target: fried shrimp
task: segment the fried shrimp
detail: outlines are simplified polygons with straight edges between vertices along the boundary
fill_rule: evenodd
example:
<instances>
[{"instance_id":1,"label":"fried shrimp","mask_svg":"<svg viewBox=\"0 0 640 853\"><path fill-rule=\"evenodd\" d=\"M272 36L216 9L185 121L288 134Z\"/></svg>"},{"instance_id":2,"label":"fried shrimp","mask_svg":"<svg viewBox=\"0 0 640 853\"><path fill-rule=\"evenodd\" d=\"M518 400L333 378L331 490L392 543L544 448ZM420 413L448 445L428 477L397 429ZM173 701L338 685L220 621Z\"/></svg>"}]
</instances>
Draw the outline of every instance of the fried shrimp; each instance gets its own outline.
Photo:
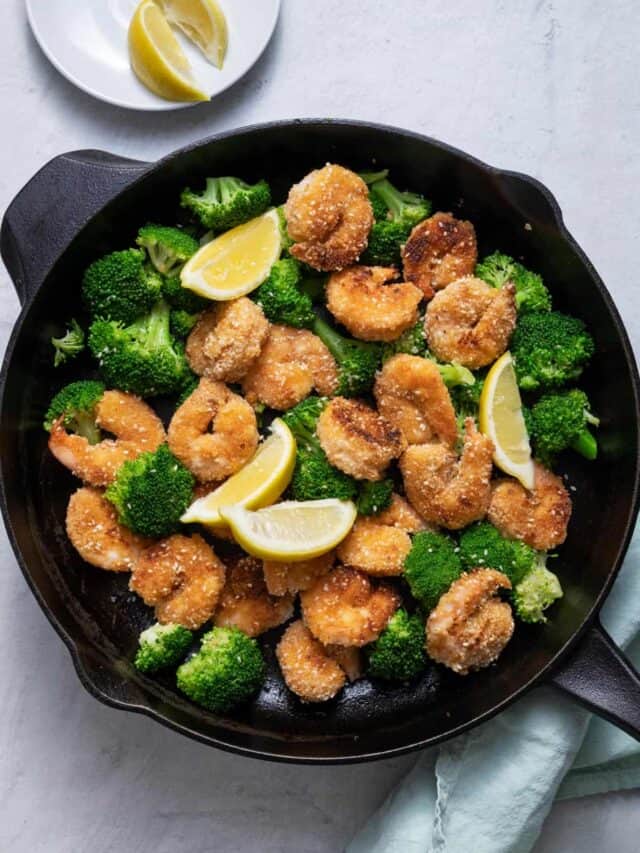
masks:
<instances>
[{"instance_id":1,"label":"fried shrimp","mask_svg":"<svg viewBox=\"0 0 640 853\"><path fill-rule=\"evenodd\" d=\"M436 295L428 305L425 318L425 334L430 349L438 359L445 362L456 361L470 369L477 369L490 364L506 351L516 322L515 287L510 283L498 289L493 288L481 280L473 277L467 277L455 282Z\"/></svg>"},{"instance_id":2,"label":"fried shrimp","mask_svg":"<svg viewBox=\"0 0 640 853\"><path fill-rule=\"evenodd\" d=\"M214 625L221 627L237 627L252 638L287 621L293 614L293 598L289 594L277 597L270 595L267 589L263 575L261 562L251 557L243 557L238 559L228 567L226 583L220 599L219 606L214 618Z\"/></svg>"},{"instance_id":3,"label":"fried shrimp","mask_svg":"<svg viewBox=\"0 0 640 853\"><path fill-rule=\"evenodd\" d=\"M118 470L124 462L137 456L143 452L156 450L166 439L163 424L151 407L137 396L110 389L104 393L96 408L95 419L100 428L116 436L116 439L105 439L92 446L85 437L67 432L60 419L52 425L48 446L52 454L76 476L92 486L107 486L114 480Z\"/></svg>"},{"instance_id":4,"label":"fried shrimp","mask_svg":"<svg viewBox=\"0 0 640 853\"><path fill-rule=\"evenodd\" d=\"M383 585L374 586L366 575L346 567L339 567L326 576L321 578L309 589L300 594L304 622L315 637L324 644L361 647L376 639L400 604L400 595L390 587Z\"/></svg>"},{"instance_id":5,"label":"fried shrimp","mask_svg":"<svg viewBox=\"0 0 640 853\"><path fill-rule=\"evenodd\" d=\"M243 297L238 299L216 304L202 314L188 337L185 350L187 359L193 371L199 375L226 382L237 382L244 376L258 357L267 338L269 325L260 307L250 299Z\"/></svg>"},{"instance_id":6,"label":"fried shrimp","mask_svg":"<svg viewBox=\"0 0 640 853\"><path fill-rule=\"evenodd\" d=\"M427 299L431 299L435 291L440 290L459 278L473 274L477 260L477 247L475 229L470 222L456 219L449 213L438 212L414 227L403 249L402 255L403 261L404 278L419 287Z\"/></svg>"},{"instance_id":7,"label":"fried shrimp","mask_svg":"<svg viewBox=\"0 0 640 853\"><path fill-rule=\"evenodd\" d=\"M334 565L335 559L335 552L331 551L320 556L307 560L291 563L265 560L263 564L263 571L267 590L271 595L280 596L290 593L294 594L313 585L318 578L328 573Z\"/></svg>"},{"instance_id":8,"label":"fried shrimp","mask_svg":"<svg viewBox=\"0 0 640 853\"><path fill-rule=\"evenodd\" d=\"M372 408L359 401L340 397L336 397L329 402L318 419L317 434L321 445L331 464L340 470L358 479L380 480L391 461L401 455L406 445L399 431Z\"/></svg>"},{"instance_id":9,"label":"fried shrimp","mask_svg":"<svg viewBox=\"0 0 640 853\"><path fill-rule=\"evenodd\" d=\"M537 550L550 550L560 545L565 541L572 508L570 497L561 478L536 462L533 491L527 491L516 479L504 478L494 481L488 512L488 519L505 537L524 541L529 546Z\"/></svg>"},{"instance_id":10,"label":"fried shrimp","mask_svg":"<svg viewBox=\"0 0 640 853\"><path fill-rule=\"evenodd\" d=\"M66 513L66 529L71 543L85 561L99 568L116 572L127 572L131 570L142 551L149 544L148 540L133 533L118 522L116 510L110 502L105 499L100 491L94 488L84 487L79 489L71 496Z\"/></svg>"},{"instance_id":11,"label":"fried shrimp","mask_svg":"<svg viewBox=\"0 0 640 853\"><path fill-rule=\"evenodd\" d=\"M202 482L224 480L242 467L253 456L258 444L258 432L255 414L251 406L240 396L231 392L225 384L203 377L194 391L176 411L168 427L168 444L175 456Z\"/></svg>"},{"instance_id":12,"label":"fried shrimp","mask_svg":"<svg viewBox=\"0 0 640 853\"><path fill-rule=\"evenodd\" d=\"M346 683L346 672L311 633L301 620L296 620L287 629L276 647L276 654L286 686L304 702L319 702L326 701L334 697Z\"/></svg>"},{"instance_id":13,"label":"fried shrimp","mask_svg":"<svg viewBox=\"0 0 640 853\"><path fill-rule=\"evenodd\" d=\"M393 341L418 321L418 306L423 296L422 292L411 283L400 281L397 270L392 267L353 266L330 276L326 287L327 307L334 317L356 338L366 341Z\"/></svg>"},{"instance_id":14,"label":"fried shrimp","mask_svg":"<svg viewBox=\"0 0 640 853\"><path fill-rule=\"evenodd\" d=\"M335 360L319 337L307 330L278 325L273 325L260 355L244 378L242 385L247 400L252 404L259 402L278 410L287 410L303 400L315 389L320 395L330 395L337 389L338 377Z\"/></svg>"},{"instance_id":15,"label":"fried shrimp","mask_svg":"<svg viewBox=\"0 0 640 853\"><path fill-rule=\"evenodd\" d=\"M366 184L357 174L339 165L328 164L322 168L311 172L291 188L284 209L288 232L294 243L290 249L290 255L320 271L340 270L354 263L366 247L369 232L373 223L373 213Z\"/></svg>"},{"instance_id":16,"label":"fried shrimp","mask_svg":"<svg viewBox=\"0 0 640 853\"><path fill-rule=\"evenodd\" d=\"M374 394L380 413L400 431L408 444L421 444L436 439L452 447L456 444L458 436L455 411L447 388L436 365L430 360L417 356L398 354L387 361L378 375L374 387Z\"/></svg>"},{"instance_id":17,"label":"fried shrimp","mask_svg":"<svg viewBox=\"0 0 640 853\"><path fill-rule=\"evenodd\" d=\"M510 605L500 600L496 595L499 589L511 589L511 583L505 575L492 569L480 568L460 576L440 599L436 607L429 616L426 627L426 648L430 657L461 675L468 674L470 670L486 667L497 659L513 634L514 622Z\"/></svg>"},{"instance_id":18,"label":"fried shrimp","mask_svg":"<svg viewBox=\"0 0 640 853\"><path fill-rule=\"evenodd\" d=\"M130 589L142 597L146 604L154 606L157 620L162 624L175 623L193 630L197 629L212 617L218 603L224 583L225 573L224 565L201 536L195 534L189 537L177 534L154 543L144 551L134 566L130 581Z\"/></svg>"},{"instance_id":19,"label":"fried shrimp","mask_svg":"<svg viewBox=\"0 0 640 853\"><path fill-rule=\"evenodd\" d=\"M484 517L488 509L491 491L490 480L492 466L493 444L491 440L479 433L472 418L465 420L465 439L461 457L443 444L411 445L400 458L400 467L408 500L417 512L427 521L452 529L460 529Z\"/></svg>"}]
</instances>

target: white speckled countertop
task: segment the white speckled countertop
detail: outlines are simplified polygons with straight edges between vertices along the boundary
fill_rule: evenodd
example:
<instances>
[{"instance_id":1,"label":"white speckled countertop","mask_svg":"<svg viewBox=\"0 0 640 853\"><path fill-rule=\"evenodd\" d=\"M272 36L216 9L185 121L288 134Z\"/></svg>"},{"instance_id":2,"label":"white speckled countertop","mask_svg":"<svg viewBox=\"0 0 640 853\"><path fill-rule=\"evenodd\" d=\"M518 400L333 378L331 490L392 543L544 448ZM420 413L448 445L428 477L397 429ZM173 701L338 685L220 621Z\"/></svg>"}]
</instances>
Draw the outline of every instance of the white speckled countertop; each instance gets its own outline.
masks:
<instances>
[{"instance_id":1,"label":"white speckled countertop","mask_svg":"<svg viewBox=\"0 0 640 853\"><path fill-rule=\"evenodd\" d=\"M249 76L212 104L172 114L140 115L101 104L73 88L48 63L29 34L22 0L3 0L0 34L0 108L4 119L0 143L0 211L40 164L64 150L96 147L150 161L200 136L252 122L298 116L330 116L376 120L429 133L498 166L527 172L541 179L556 194L569 227L613 292L636 346L640 345L637 269L640 106L637 47L640 23L635 3L564 0L466 0L439 4L416 0L319 0L284 0L281 21L271 46ZM261 763L207 749L140 717L111 710L97 703L79 686L68 654L31 597L2 531L0 542L4 578L0 591L0 850L10 853L148 853L236 853L321 853L339 851L414 760L411 756L381 763L339 768L312 768ZM640 832L640 792L630 792L565 803L552 811L536 853L637 851ZM0 344L4 346L19 306L5 271L0 269Z\"/></svg>"}]
</instances>

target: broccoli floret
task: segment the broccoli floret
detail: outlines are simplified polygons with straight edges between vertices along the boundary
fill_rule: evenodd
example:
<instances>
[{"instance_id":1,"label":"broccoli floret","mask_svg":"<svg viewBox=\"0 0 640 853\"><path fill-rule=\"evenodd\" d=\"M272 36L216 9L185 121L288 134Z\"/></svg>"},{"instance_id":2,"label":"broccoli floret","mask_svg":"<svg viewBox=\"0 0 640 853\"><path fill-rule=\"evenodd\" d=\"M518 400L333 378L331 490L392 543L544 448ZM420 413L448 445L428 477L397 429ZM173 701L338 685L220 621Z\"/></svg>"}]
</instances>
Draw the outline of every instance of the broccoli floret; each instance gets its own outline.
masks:
<instances>
[{"instance_id":1,"label":"broccoli floret","mask_svg":"<svg viewBox=\"0 0 640 853\"><path fill-rule=\"evenodd\" d=\"M387 680L407 681L417 676L426 667L427 661L425 650L425 629L424 620L417 614L409 616L406 610L400 608L392 617L381 635L368 649L368 671L372 676Z\"/></svg>"},{"instance_id":2,"label":"broccoli floret","mask_svg":"<svg viewBox=\"0 0 640 853\"><path fill-rule=\"evenodd\" d=\"M270 205L271 197L270 188L266 181L261 180L254 185L250 185L236 177L220 177L218 178L207 178L205 190L201 193L195 193L188 188L183 191L181 197L181 206L188 209L199 219L203 226L216 232L228 230L264 213Z\"/></svg>"},{"instance_id":3,"label":"broccoli floret","mask_svg":"<svg viewBox=\"0 0 640 853\"><path fill-rule=\"evenodd\" d=\"M348 397L359 396L365 394L371 390L382 359L382 349L379 344L360 341L344 337L321 318L316 317L312 328L316 335L323 341L338 364L338 385L337 394Z\"/></svg>"},{"instance_id":4,"label":"broccoli floret","mask_svg":"<svg viewBox=\"0 0 640 853\"><path fill-rule=\"evenodd\" d=\"M476 381L473 373L467 368L457 362L446 363L444 364L436 362L438 368L445 384L449 388L454 388L460 386L470 387L475 385Z\"/></svg>"},{"instance_id":5,"label":"broccoli floret","mask_svg":"<svg viewBox=\"0 0 640 853\"><path fill-rule=\"evenodd\" d=\"M185 402L197 388L200 380L200 377L193 373L188 376L178 397L176 403L176 409Z\"/></svg>"},{"instance_id":6,"label":"broccoli floret","mask_svg":"<svg viewBox=\"0 0 640 853\"><path fill-rule=\"evenodd\" d=\"M368 236L367 247L362 257L362 261L367 264L387 267L400 265L401 260L401 248L407 240L413 227L410 223L403 221L398 221L381 218L374 221ZM374 209L374 214L380 212L377 204Z\"/></svg>"},{"instance_id":7,"label":"broccoli floret","mask_svg":"<svg viewBox=\"0 0 640 853\"><path fill-rule=\"evenodd\" d=\"M511 581L513 586L519 583L532 568L536 564L537 552L523 542L504 538L494 526L488 522L477 522L463 531L460 538L460 555L465 571L481 567L492 568L505 574Z\"/></svg>"},{"instance_id":8,"label":"broccoli floret","mask_svg":"<svg viewBox=\"0 0 640 853\"><path fill-rule=\"evenodd\" d=\"M551 310L551 296L540 275L529 270L509 256L496 251L487 257L476 266L475 275L493 287L500 288L508 282L513 283L516 289L515 301L517 310L519 315L534 312L547 312Z\"/></svg>"},{"instance_id":9,"label":"broccoli floret","mask_svg":"<svg viewBox=\"0 0 640 853\"><path fill-rule=\"evenodd\" d=\"M518 321L513 335L511 349L515 362L515 368L519 386L524 390L533 391L543 388L555 388L577 379L594 352L595 348L593 340L586 330L583 322L577 318L554 311L527 314Z\"/></svg>"},{"instance_id":10,"label":"broccoli floret","mask_svg":"<svg viewBox=\"0 0 640 853\"><path fill-rule=\"evenodd\" d=\"M191 313L178 309L170 311L170 331L174 338L181 340L187 338L200 317L200 313Z\"/></svg>"},{"instance_id":11,"label":"broccoli floret","mask_svg":"<svg viewBox=\"0 0 640 853\"><path fill-rule=\"evenodd\" d=\"M533 405L528 414L527 425L537 453L541 459L550 462L556 454L570 447L589 460L594 460L597 456L597 441L587 425L599 426L599 419L591 414L588 397L583 391L576 389L546 395Z\"/></svg>"},{"instance_id":12,"label":"broccoli floret","mask_svg":"<svg viewBox=\"0 0 640 853\"><path fill-rule=\"evenodd\" d=\"M83 297L89 311L93 317L121 322L126 324L131 323L150 309L160 296L162 285L161 277L156 271L145 265L145 252L135 248L111 253L91 264L84 273L82 288Z\"/></svg>"},{"instance_id":13,"label":"broccoli floret","mask_svg":"<svg viewBox=\"0 0 640 853\"><path fill-rule=\"evenodd\" d=\"M322 276L311 276L310 275L301 279L298 285L298 289L303 293L307 295L313 304L321 303L325 301L326 295L326 277Z\"/></svg>"},{"instance_id":14,"label":"broccoli floret","mask_svg":"<svg viewBox=\"0 0 640 853\"><path fill-rule=\"evenodd\" d=\"M404 574L414 598L428 610L434 609L439 599L462 573L462 565L455 542L445 534L428 531L421 531L414 536L411 549L404 562Z\"/></svg>"},{"instance_id":15,"label":"broccoli floret","mask_svg":"<svg viewBox=\"0 0 640 853\"><path fill-rule=\"evenodd\" d=\"M274 323L283 324L298 328L310 328L313 324L316 316L313 310L311 297L299 289L298 285L300 281L300 265L295 259L286 258L276 262L272 268L267 279L257 289L254 294L255 301L262 309L268 320Z\"/></svg>"},{"instance_id":16,"label":"broccoli floret","mask_svg":"<svg viewBox=\"0 0 640 853\"><path fill-rule=\"evenodd\" d=\"M379 481L364 481L359 484L359 493L356 501L358 513L365 516L377 515L387 509L391 503L394 486L393 480L387 479Z\"/></svg>"},{"instance_id":17,"label":"broccoli floret","mask_svg":"<svg viewBox=\"0 0 640 853\"><path fill-rule=\"evenodd\" d=\"M140 672L151 673L161 669L176 666L184 656L192 641L193 635L191 631L179 624L164 624L156 623L139 634L139 647L133 664Z\"/></svg>"},{"instance_id":18,"label":"broccoli floret","mask_svg":"<svg viewBox=\"0 0 640 853\"><path fill-rule=\"evenodd\" d=\"M401 192L385 178L372 184L371 192L383 201L388 208L390 221L402 222L414 226L429 216L431 212L431 202L420 194L409 192Z\"/></svg>"},{"instance_id":19,"label":"broccoli floret","mask_svg":"<svg viewBox=\"0 0 640 853\"><path fill-rule=\"evenodd\" d=\"M375 222L386 220L388 209L383 200L370 191L369 194L369 199L372 209L373 215ZM371 233L369 239L371 241Z\"/></svg>"},{"instance_id":20,"label":"broccoli floret","mask_svg":"<svg viewBox=\"0 0 640 853\"><path fill-rule=\"evenodd\" d=\"M375 220L369 235L367 249L363 257L366 263L385 266L398 265L401 259L401 248L415 225L430 215L431 205L429 201L418 194L398 191L386 178L372 183L370 191Z\"/></svg>"},{"instance_id":21,"label":"broccoli floret","mask_svg":"<svg viewBox=\"0 0 640 853\"><path fill-rule=\"evenodd\" d=\"M163 444L154 452L146 452L124 463L117 472L116 479L106 490L105 496L116 508L120 522L136 533L154 538L168 536L177 529L180 518L190 504L195 480L190 471L172 454L167 445Z\"/></svg>"},{"instance_id":22,"label":"broccoli floret","mask_svg":"<svg viewBox=\"0 0 640 853\"><path fill-rule=\"evenodd\" d=\"M95 421L95 410L105 391L105 385L99 381L87 380L81 380L69 384L62 388L52 399L45 416L43 425L46 431L50 431L54 423L61 418L63 426L69 431L82 436L91 444L97 444L101 439L101 432Z\"/></svg>"},{"instance_id":23,"label":"broccoli floret","mask_svg":"<svg viewBox=\"0 0 640 853\"><path fill-rule=\"evenodd\" d=\"M184 311L193 314L203 311L211 305L210 301L204 298L187 288L182 287L181 280L179 275L175 275L163 278L162 291L162 296L172 309Z\"/></svg>"},{"instance_id":24,"label":"broccoli floret","mask_svg":"<svg viewBox=\"0 0 640 853\"><path fill-rule=\"evenodd\" d=\"M199 243L195 238L183 230L173 227L154 224L148 224L140 229L136 241L137 245L145 248L154 267L163 275L167 275L182 265L199 250Z\"/></svg>"},{"instance_id":25,"label":"broccoli floret","mask_svg":"<svg viewBox=\"0 0 640 853\"><path fill-rule=\"evenodd\" d=\"M522 621L530 623L543 623L547 621L543 612L557 600L563 596L563 591L558 577L545 566L542 554L533 569L516 585L513 594L513 602L515 613Z\"/></svg>"},{"instance_id":26,"label":"broccoli floret","mask_svg":"<svg viewBox=\"0 0 640 853\"><path fill-rule=\"evenodd\" d=\"M55 350L54 361L54 367L58 367L76 356L85 349L85 337L84 332L78 323L75 319L71 319L69 328L66 330L64 335L58 338L52 337L51 343Z\"/></svg>"},{"instance_id":27,"label":"broccoli floret","mask_svg":"<svg viewBox=\"0 0 640 853\"><path fill-rule=\"evenodd\" d=\"M247 699L259 689L264 677L264 661L257 642L236 628L215 627L203 636L200 650L177 669L177 684L179 689L193 701L216 713L224 713Z\"/></svg>"},{"instance_id":28,"label":"broccoli floret","mask_svg":"<svg viewBox=\"0 0 640 853\"><path fill-rule=\"evenodd\" d=\"M422 315L415 324L404 332L395 340L382 345L382 362L386 361L395 355L400 354L406 354L418 356L425 356L427 352L427 348L424 330L424 318Z\"/></svg>"}]
</instances>

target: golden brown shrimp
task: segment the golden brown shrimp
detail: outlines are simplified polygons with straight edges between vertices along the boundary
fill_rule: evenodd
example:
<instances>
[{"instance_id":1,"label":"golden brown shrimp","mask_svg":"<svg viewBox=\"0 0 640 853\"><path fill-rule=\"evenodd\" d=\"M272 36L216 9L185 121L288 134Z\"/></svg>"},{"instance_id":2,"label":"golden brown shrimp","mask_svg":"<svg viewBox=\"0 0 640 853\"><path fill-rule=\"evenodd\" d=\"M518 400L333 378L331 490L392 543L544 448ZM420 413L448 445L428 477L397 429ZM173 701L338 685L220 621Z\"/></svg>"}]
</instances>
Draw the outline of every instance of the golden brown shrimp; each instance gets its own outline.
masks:
<instances>
[{"instance_id":1,"label":"golden brown shrimp","mask_svg":"<svg viewBox=\"0 0 640 853\"><path fill-rule=\"evenodd\" d=\"M238 299L216 304L202 314L188 337L185 350L187 359L193 371L199 375L204 375L212 379L228 382L237 382L244 376L258 357L267 338L269 325L260 307L250 299L243 297Z\"/></svg>"},{"instance_id":2,"label":"golden brown shrimp","mask_svg":"<svg viewBox=\"0 0 640 853\"><path fill-rule=\"evenodd\" d=\"M362 651L356 647L347 647L335 645L327 645L325 649L328 655L336 661L344 671L350 683L362 678L364 674L364 667Z\"/></svg>"},{"instance_id":3,"label":"golden brown shrimp","mask_svg":"<svg viewBox=\"0 0 640 853\"><path fill-rule=\"evenodd\" d=\"M408 444L421 444L436 439L452 447L456 444L458 436L455 411L447 388L436 365L428 359L405 354L398 354L387 361L378 375L374 387L374 394L380 413L400 431Z\"/></svg>"},{"instance_id":4,"label":"golden brown shrimp","mask_svg":"<svg viewBox=\"0 0 640 853\"><path fill-rule=\"evenodd\" d=\"M367 341L393 341L418 321L418 306L422 299L422 292L411 283L399 281L398 271L392 267L353 266L331 275L326 286L327 308L338 321L356 338Z\"/></svg>"},{"instance_id":5,"label":"golden brown shrimp","mask_svg":"<svg viewBox=\"0 0 640 853\"><path fill-rule=\"evenodd\" d=\"M356 479L379 480L392 460L400 456L406 445L399 431L373 409L360 401L336 397L329 402L318 419L317 430L318 439L331 464Z\"/></svg>"},{"instance_id":6,"label":"golden brown shrimp","mask_svg":"<svg viewBox=\"0 0 640 853\"><path fill-rule=\"evenodd\" d=\"M406 499L395 493L394 492L389 507L376 515L375 519L377 523L397 528L408 533L414 533L426 529L428 526L415 510L411 506Z\"/></svg>"},{"instance_id":7,"label":"golden brown shrimp","mask_svg":"<svg viewBox=\"0 0 640 853\"><path fill-rule=\"evenodd\" d=\"M293 614L293 599L291 595L273 596L268 593L263 576L261 562L251 557L244 557L238 559L228 567L227 579L214 620L214 625L222 627L237 627L252 638L287 621Z\"/></svg>"},{"instance_id":8,"label":"golden brown shrimp","mask_svg":"<svg viewBox=\"0 0 640 853\"><path fill-rule=\"evenodd\" d=\"M505 537L524 541L529 546L537 550L549 550L557 547L565 541L572 508L570 496L561 479L536 461L533 491L527 491L516 479L504 478L494 481L488 511L488 519Z\"/></svg>"},{"instance_id":9,"label":"golden brown shrimp","mask_svg":"<svg viewBox=\"0 0 640 853\"><path fill-rule=\"evenodd\" d=\"M161 421L150 406L136 396L111 389L105 392L96 407L95 415L96 425L117 437L113 439L105 439L92 446L82 435L67 433L61 418L52 425L48 446L53 455L76 476L92 486L107 486L114 480L118 470L124 462L146 451L155 451L166 439L165 431Z\"/></svg>"},{"instance_id":10,"label":"golden brown shrimp","mask_svg":"<svg viewBox=\"0 0 640 853\"><path fill-rule=\"evenodd\" d=\"M438 212L414 227L402 251L404 278L420 288L426 299L431 299L435 291L440 290L459 278L472 274L477 261L477 248L475 230L470 222L456 219L449 213Z\"/></svg>"},{"instance_id":11,"label":"golden brown shrimp","mask_svg":"<svg viewBox=\"0 0 640 853\"><path fill-rule=\"evenodd\" d=\"M490 482L492 467L493 442L478 432L473 419L468 418L465 423L465 438L461 457L443 444L412 445L405 452L399 461L408 500L417 512L427 521L452 529L460 529L485 516L488 509L491 489Z\"/></svg>"},{"instance_id":12,"label":"golden brown shrimp","mask_svg":"<svg viewBox=\"0 0 640 853\"><path fill-rule=\"evenodd\" d=\"M510 283L498 289L493 288L480 279L468 277L456 281L434 297L428 306L425 318L425 333L430 350L440 360L445 362L456 361L473 370L490 364L506 351L516 322L515 287Z\"/></svg>"},{"instance_id":13,"label":"golden brown shrimp","mask_svg":"<svg viewBox=\"0 0 640 853\"><path fill-rule=\"evenodd\" d=\"M203 377L194 391L174 413L168 429L168 444L175 456L202 482L224 480L242 467L255 453L259 439L255 414L251 406L240 396L232 392L225 384Z\"/></svg>"},{"instance_id":14,"label":"golden brown shrimp","mask_svg":"<svg viewBox=\"0 0 640 853\"><path fill-rule=\"evenodd\" d=\"M273 324L270 329L268 338L258 359L245 376L242 385L247 400L252 404L259 402L278 410L287 410L306 398L315 389L320 395L330 395L336 390L338 382L336 363L329 351L320 339L310 331Z\"/></svg>"},{"instance_id":15,"label":"golden brown shrimp","mask_svg":"<svg viewBox=\"0 0 640 853\"><path fill-rule=\"evenodd\" d=\"M369 232L373 223L373 214L366 184L357 174L339 165L328 164L322 168L311 172L290 190L284 210L289 235L295 241L289 251L294 257L321 271L340 270L354 263L366 247Z\"/></svg>"},{"instance_id":16,"label":"golden brown shrimp","mask_svg":"<svg viewBox=\"0 0 640 853\"><path fill-rule=\"evenodd\" d=\"M158 621L163 624L176 623L193 630L198 628L211 618L219 601L225 578L224 565L201 536L195 534L190 537L176 534L153 544L144 551L134 566L130 581L130 589L140 595L147 605L155 606L155 614Z\"/></svg>"},{"instance_id":17,"label":"golden brown shrimp","mask_svg":"<svg viewBox=\"0 0 640 853\"><path fill-rule=\"evenodd\" d=\"M440 599L435 609L431 611L426 624L426 649L430 657L461 675L467 674L470 670L486 667L497 659L513 634L514 622L510 605L500 600L496 595L499 589L511 589L511 583L505 575L492 569L479 568L460 576Z\"/></svg>"},{"instance_id":18,"label":"golden brown shrimp","mask_svg":"<svg viewBox=\"0 0 640 853\"><path fill-rule=\"evenodd\" d=\"M339 664L313 635L300 619L288 626L276 648L276 654L286 686L304 702L322 702L333 698L345 684L346 680L345 672Z\"/></svg>"},{"instance_id":19,"label":"golden brown shrimp","mask_svg":"<svg viewBox=\"0 0 640 853\"><path fill-rule=\"evenodd\" d=\"M119 523L114 506L104 498L101 492L94 488L84 487L79 489L71 496L66 513L66 529L71 543L85 561L96 567L110 571L119 572L131 571L137 559L151 541L135 534Z\"/></svg>"},{"instance_id":20,"label":"golden brown shrimp","mask_svg":"<svg viewBox=\"0 0 640 853\"><path fill-rule=\"evenodd\" d=\"M335 561L335 552L331 551L320 556L307 560L293 563L265 560L263 564L263 571L267 590L271 595L280 596L290 593L294 594L313 585L317 579L330 571Z\"/></svg>"},{"instance_id":21,"label":"golden brown shrimp","mask_svg":"<svg viewBox=\"0 0 640 853\"><path fill-rule=\"evenodd\" d=\"M346 567L338 567L326 576L321 578L308 590L301 592L300 597L304 622L315 637L324 644L361 647L375 640L386 626L389 620L400 604L400 596L395 590L382 584L374 586L366 575Z\"/></svg>"}]
</instances>

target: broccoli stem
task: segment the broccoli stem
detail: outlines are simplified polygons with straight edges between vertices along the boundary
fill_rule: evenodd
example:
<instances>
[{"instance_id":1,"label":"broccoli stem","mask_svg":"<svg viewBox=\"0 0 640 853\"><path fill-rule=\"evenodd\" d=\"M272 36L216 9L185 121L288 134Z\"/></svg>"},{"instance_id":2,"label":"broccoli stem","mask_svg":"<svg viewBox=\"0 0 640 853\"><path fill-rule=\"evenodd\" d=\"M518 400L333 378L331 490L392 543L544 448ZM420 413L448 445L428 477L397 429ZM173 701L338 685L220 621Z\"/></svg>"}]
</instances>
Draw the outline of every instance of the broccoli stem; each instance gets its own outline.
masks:
<instances>
[{"instance_id":1,"label":"broccoli stem","mask_svg":"<svg viewBox=\"0 0 640 853\"><path fill-rule=\"evenodd\" d=\"M597 450L598 452L597 440L589 430L585 428L578 435L571 444L572 449L591 462L597 458Z\"/></svg>"},{"instance_id":2,"label":"broccoli stem","mask_svg":"<svg viewBox=\"0 0 640 853\"><path fill-rule=\"evenodd\" d=\"M467 368L456 362L446 364L437 364L438 369L444 382L447 387L455 387L460 385L469 386L474 385L476 380L472 372Z\"/></svg>"},{"instance_id":3,"label":"broccoli stem","mask_svg":"<svg viewBox=\"0 0 640 853\"><path fill-rule=\"evenodd\" d=\"M94 421L93 414L89 414L77 412L74 419L77 433L87 439L90 445L96 445L101 441L102 437L101 431Z\"/></svg>"},{"instance_id":4,"label":"broccoli stem","mask_svg":"<svg viewBox=\"0 0 640 853\"><path fill-rule=\"evenodd\" d=\"M376 172L362 172L358 173L359 177L368 185L374 184L387 178L389 171L388 169L384 169Z\"/></svg>"},{"instance_id":5,"label":"broccoli stem","mask_svg":"<svg viewBox=\"0 0 640 853\"><path fill-rule=\"evenodd\" d=\"M600 424L600 419L594 415L587 409L585 409L584 412L585 421L589 424L598 427Z\"/></svg>"},{"instance_id":6,"label":"broccoli stem","mask_svg":"<svg viewBox=\"0 0 640 853\"><path fill-rule=\"evenodd\" d=\"M424 203L423 198L418 194L407 192L399 192L386 178L375 183L375 192L384 202L392 213L394 219L401 218L407 205L419 205Z\"/></svg>"},{"instance_id":7,"label":"broccoli stem","mask_svg":"<svg viewBox=\"0 0 640 853\"><path fill-rule=\"evenodd\" d=\"M320 317L316 317L312 328L314 332L323 342L337 362L341 363L347 354L346 349L346 339L341 335Z\"/></svg>"}]
</instances>

